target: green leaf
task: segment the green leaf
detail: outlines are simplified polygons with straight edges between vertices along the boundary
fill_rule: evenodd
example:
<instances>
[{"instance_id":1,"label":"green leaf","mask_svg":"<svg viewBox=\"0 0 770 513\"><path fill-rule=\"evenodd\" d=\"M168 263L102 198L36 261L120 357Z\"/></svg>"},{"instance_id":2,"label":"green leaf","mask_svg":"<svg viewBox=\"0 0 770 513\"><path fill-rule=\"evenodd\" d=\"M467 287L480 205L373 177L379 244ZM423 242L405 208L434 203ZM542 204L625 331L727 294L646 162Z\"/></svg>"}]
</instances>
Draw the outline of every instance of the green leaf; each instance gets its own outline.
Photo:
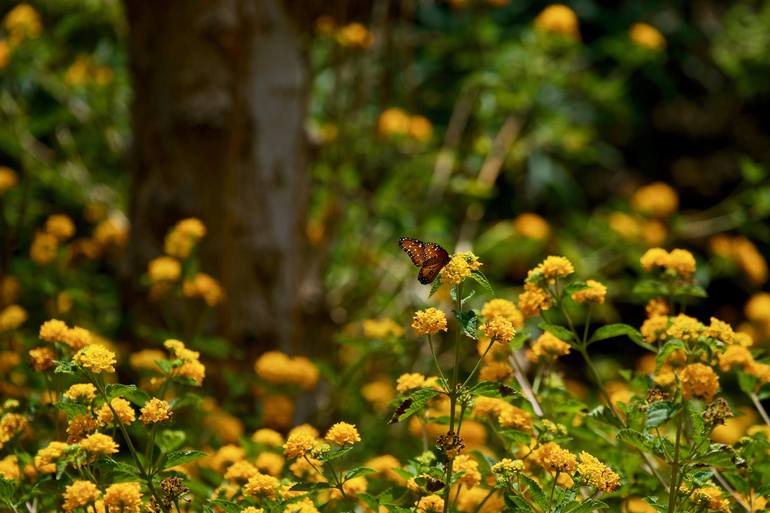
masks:
<instances>
[{"instance_id":1,"label":"green leaf","mask_svg":"<svg viewBox=\"0 0 770 513\"><path fill-rule=\"evenodd\" d=\"M206 455L205 452L197 450L178 450L169 453L164 457L163 469L167 469L179 465L195 460Z\"/></svg>"},{"instance_id":2,"label":"green leaf","mask_svg":"<svg viewBox=\"0 0 770 513\"><path fill-rule=\"evenodd\" d=\"M528 486L532 498L542 511L548 511L548 501L543 491L537 483L523 473L518 473L516 477Z\"/></svg>"},{"instance_id":3,"label":"green leaf","mask_svg":"<svg viewBox=\"0 0 770 513\"><path fill-rule=\"evenodd\" d=\"M433 296L440 288L442 284L442 282L441 275L439 274L432 283L431 286L429 294L429 298Z\"/></svg>"},{"instance_id":4,"label":"green leaf","mask_svg":"<svg viewBox=\"0 0 770 513\"><path fill-rule=\"evenodd\" d=\"M666 422L673 414L676 411L677 407L673 402L667 401L659 401L649 405L646 416L645 425L645 431L646 431L659 426Z\"/></svg>"},{"instance_id":5,"label":"green leaf","mask_svg":"<svg viewBox=\"0 0 770 513\"><path fill-rule=\"evenodd\" d=\"M476 270L471 272L471 278L484 288L490 295L494 295L493 289L490 283L487 278L482 271Z\"/></svg>"},{"instance_id":6,"label":"green leaf","mask_svg":"<svg viewBox=\"0 0 770 513\"><path fill-rule=\"evenodd\" d=\"M222 509L226 513L238 513L242 510L241 506L233 502L222 499L209 499L208 504L215 506Z\"/></svg>"},{"instance_id":7,"label":"green leaf","mask_svg":"<svg viewBox=\"0 0 770 513\"><path fill-rule=\"evenodd\" d=\"M344 456L353 450L353 446L344 447L339 449L326 452L319 456L319 460L323 462L333 461Z\"/></svg>"},{"instance_id":8,"label":"green leaf","mask_svg":"<svg viewBox=\"0 0 770 513\"><path fill-rule=\"evenodd\" d=\"M83 415L88 413L88 407L82 404L65 399L55 404L56 408L66 413L68 418L70 419L75 416L79 415Z\"/></svg>"},{"instance_id":9,"label":"green leaf","mask_svg":"<svg viewBox=\"0 0 770 513\"><path fill-rule=\"evenodd\" d=\"M652 352L656 352L656 348L645 341L641 333L636 329L629 325L621 323L604 325L596 330L588 341L589 344L606 339L622 336L626 336L636 344Z\"/></svg>"},{"instance_id":10,"label":"green leaf","mask_svg":"<svg viewBox=\"0 0 770 513\"><path fill-rule=\"evenodd\" d=\"M559 339L566 342L571 341L574 339L572 332L566 328L557 325L551 324L544 322L542 322L537 325L542 330L550 333Z\"/></svg>"},{"instance_id":11,"label":"green leaf","mask_svg":"<svg viewBox=\"0 0 770 513\"><path fill-rule=\"evenodd\" d=\"M59 374L74 374L76 367L74 363L70 361L58 361L56 366L54 369L54 373Z\"/></svg>"},{"instance_id":12,"label":"green leaf","mask_svg":"<svg viewBox=\"0 0 770 513\"><path fill-rule=\"evenodd\" d=\"M373 469L364 467L356 467L347 471L344 476L343 481L349 480L359 476L363 476L371 474L377 473L377 471Z\"/></svg>"},{"instance_id":13,"label":"green leaf","mask_svg":"<svg viewBox=\"0 0 770 513\"><path fill-rule=\"evenodd\" d=\"M110 384L106 388L106 395L110 401L115 398L120 397L127 399L136 405L142 407L150 398L149 394L142 390L137 388L136 385Z\"/></svg>"},{"instance_id":14,"label":"green leaf","mask_svg":"<svg viewBox=\"0 0 770 513\"><path fill-rule=\"evenodd\" d=\"M186 439L186 435L184 431L180 430L164 430L157 434L155 439L155 443L163 452L170 452L177 449L183 445Z\"/></svg>"},{"instance_id":15,"label":"green leaf","mask_svg":"<svg viewBox=\"0 0 770 513\"><path fill-rule=\"evenodd\" d=\"M475 340L478 336L478 328L479 318L474 310L470 310L463 312L455 312L457 319L467 336Z\"/></svg>"},{"instance_id":16,"label":"green leaf","mask_svg":"<svg viewBox=\"0 0 770 513\"><path fill-rule=\"evenodd\" d=\"M588 498L579 503L576 509L567 509L566 512L569 513L587 513L592 511L604 509L608 509L609 506L605 503L596 499Z\"/></svg>"},{"instance_id":17,"label":"green leaf","mask_svg":"<svg viewBox=\"0 0 770 513\"><path fill-rule=\"evenodd\" d=\"M680 340L676 339L671 340L667 341L657 354L656 359L656 366L659 368L664 364L667 359L674 351L679 350L687 350L684 342Z\"/></svg>"},{"instance_id":18,"label":"green leaf","mask_svg":"<svg viewBox=\"0 0 770 513\"><path fill-rule=\"evenodd\" d=\"M391 423L399 422L408 418L424 408L427 401L439 394L438 390L427 388L423 388L412 392L395 412ZM402 408L403 406L403 411L398 411Z\"/></svg>"},{"instance_id":19,"label":"green leaf","mask_svg":"<svg viewBox=\"0 0 770 513\"><path fill-rule=\"evenodd\" d=\"M742 371L737 372L739 386L742 391L747 394L753 394L756 387L758 381L756 377Z\"/></svg>"},{"instance_id":20,"label":"green leaf","mask_svg":"<svg viewBox=\"0 0 770 513\"><path fill-rule=\"evenodd\" d=\"M469 389L468 391L471 395L475 396L496 397L511 396L517 392L515 390L500 383L487 381L481 381Z\"/></svg>"},{"instance_id":21,"label":"green leaf","mask_svg":"<svg viewBox=\"0 0 770 513\"><path fill-rule=\"evenodd\" d=\"M0 502L6 503L10 506L14 505L13 501L13 497L15 490L15 481L10 480L0 477Z\"/></svg>"},{"instance_id":22,"label":"green leaf","mask_svg":"<svg viewBox=\"0 0 770 513\"><path fill-rule=\"evenodd\" d=\"M664 283L657 280L642 280L635 285L632 291L632 294L644 298L649 298L669 295L669 290L667 284Z\"/></svg>"},{"instance_id":23,"label":"green leaf","mask_svg":"<svg viewBox=\"0 0 770 513\"><path fill-rule=\"evenodd\" d=\"M109 464L109 469L116 473L129 475L134 476L140 476L138 469L132 464L130 464L109 458L106 460Z\"/></svg>"},{"instance_id":24,"label":"green leaf","mask_svg":"<svg viewBox=\"0 0 770 513\"><path fill-rule=\"evenodd\" d=\"M327 489L333 487L328 483L323 483L301 482L296 482L291 488L292 491L317 491Z\"/></svg>"},{"instance_id":25,"label":"green leaf","mask_svg":"<svg viewBox=\"0 0 770 513\"><path fill-rule=\"evenodd\" d=\"M681 286L674 289L672 295L676 297L686 296L693 297L704 298L709 297L705 289L698 285L692 284L687 285Z\"/></svg>"},{"instance_id":26,"label":"green leaf","mask_svg":"<svg viewBox=\"0 0 770 513\"><path fill-rule=\"evenodd\" d=\"M571 296L573 294L580 291L588 289L589 287L586 282L581 281L577 281L571 283L565 287L564 291L565 295Z\"/></svg>"},{"instance_id":27,"label":"green leaf","mask_svg":"<svg viewBox=\"0 0 770 513\"><path fill-rule=\"evenodd\" d=\"M623 442L627 443L644 451L651 452L660 457L666 457L673 449L673 445L670 441L663 437L658 437L636 431L632 429L621 429L617 435L617 439Z\"/></svg>"}]
</instances>

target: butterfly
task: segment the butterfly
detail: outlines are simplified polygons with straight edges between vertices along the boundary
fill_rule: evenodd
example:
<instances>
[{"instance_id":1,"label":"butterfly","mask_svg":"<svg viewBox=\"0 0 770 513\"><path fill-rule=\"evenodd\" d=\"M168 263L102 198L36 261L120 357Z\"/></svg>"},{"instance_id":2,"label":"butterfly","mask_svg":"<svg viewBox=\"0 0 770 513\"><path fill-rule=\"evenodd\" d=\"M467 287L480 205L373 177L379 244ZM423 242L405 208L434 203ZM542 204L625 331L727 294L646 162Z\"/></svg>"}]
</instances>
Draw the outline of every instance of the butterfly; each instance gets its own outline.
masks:
<instances>
[{"instance_id":1,"label":"butterfly","mask_svg":"<svg viewBox=\"0 0 770 513\"><path fill-rule=\"evenodd\" d=\"M448 252L438 244L431 242L426 243L416 239L406 237L402 237L399 241L399 247L408 254L414 264L421 269L418 274L418 281L422 284L429 284L433 282L441 270L450 260Z\"/></svg>"}]
</instances>

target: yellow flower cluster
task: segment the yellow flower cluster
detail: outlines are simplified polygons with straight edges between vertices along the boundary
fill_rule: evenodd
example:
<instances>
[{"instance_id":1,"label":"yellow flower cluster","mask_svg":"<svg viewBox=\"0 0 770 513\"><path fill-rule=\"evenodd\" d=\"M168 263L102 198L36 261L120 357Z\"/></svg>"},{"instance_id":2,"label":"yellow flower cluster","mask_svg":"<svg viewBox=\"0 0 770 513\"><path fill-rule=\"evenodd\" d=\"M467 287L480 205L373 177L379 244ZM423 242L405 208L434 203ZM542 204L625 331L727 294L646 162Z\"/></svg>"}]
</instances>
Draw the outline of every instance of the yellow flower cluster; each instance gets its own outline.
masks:
<instances>
[{"instance_id":1,"label":"yellow flower cluster","mask_svg":"<svg viewBox=\"0 0 770 513\"><path fill-rule=\"evenodd\" d=\"M447 331L447 320L445 314L441 310L431 307L426 309L417 311L414 316L411 326L414 329L417 336L428 335L434 335L442 331Z\"/></svg>"},{"instance_id":2,"label":"yellow flower cluster","mask_svg":"<svg viewBox=\"0 0 770 513\"><path fill-rule=\"evenodd\" d=\"M686 399L697 398L703 399L707 402L711 402L719 387L719 378L711 367L701 363L693 363L686 366L681 373L680 377L683 397Z\"/></svg>"},{"instance_id":3,"label":"yellow flower cluster","mask_svg":"<svg viewBox=\"0 0 770 513\"><path fill-rule=\"evenodd\" d=\"M611 493L618 489L621 485L620 479L619 475L596 458L583 450L579 455L579 463L577 469L584 481L600 491L607 493Z\"/></svg>"},{"instance_id":4,"label":"yellow flower cluster","mask_svg":"<svg viewBox=\"0 0 770 513\"><path fill-rule=\"evenodd\" d=\"M527 279L527 283L539 283L544 279L550 284L554 284L558 278L566 277L574 272L574 265L564 256L549 256L534 268L529 271Z\"/></svg>"},{"instance_id":5,"label":"yellow flower cluster","mask_svg":"<svg viewBox=\"0 0 770 513\"><path fill-rule=\"evenodd\" d=\"M579 30L578 19L574 11L564 4L550 4L535 18L534 25L538 31L557 33L575 40L580 40L580 34Z\"/></svg>"},{"instance_id":6,"label":"yellow flower cluster","mask_svg":"<svg viewBox=\"0 0 770 513\"><path fill-rule=\"evenodd\" d=\"M9 305L0 311L0 333L17 329L27 320L27 312L21 307L17 305Z\"/></svg>"},{"instance_id":7,"label":"yellow flower cluster","mask_svg":"<svg viewBox=\"0 0 770 513\"><path fill-rule=\"evenodd\" d=\"M181 259L187 258L190 254L195 246L206 234L206 227L199 219L193 218L188 218L180 221L169 231L164 240L164 252L169 256Z\"/></svg>"},{"instance_id":8,"label":"yellow flower cluster","mask_svg":"<svg viewBox=\"0 0 770 513\"><path fill-rule=\"evenodd\" d=\"M66 511L71 511L86 506L95 502L101 496L97 486L93 482L82 480L77 480L67 486L63 495L64 499L63 508Z\"/></svg>"},{"instance_id":9,"label":"yellow flower cluster","mask_svg":"<svg viewBox=\"0 0 770 513\"><path fill-rule=\"evenodd\" d=\"M362 322L362 328L364 336L369 339L375 339L380 340L392 337L401 337L404 333L404 329L397 323L391 319L367 319Z\"/></svg>"},{"instance_id":10,"label":"yellow flower cluster","mask_svg":"<svg viewBox=\"0 0 770 513\"><path fill-rule=\"evenodd\" d=\"M157 398L152 398L143 405L139 419L144 425L160 423L169 420L171 417L172 413L170 405L167 401Z\"/></svg>"},{"instance_id":11,"label":"yellow flower cluster","mask_svg":"<svg viewBox=\"0 0 770 513\"><path fill-rule=\"evenodd\" d=\"M184 280L182 291L184 296L190 298L201 298L208 306L213 307L221 303L225 297L225 292L219 282L207 274L203 273L197 273L192 278Z\"/></svg>"},{"instance_id":12,"label":"yellow flower cluster","mask_svg":"<svg viewBox=\"0 0 770 513\"><path fill-rule=\"evenodd\" d=\"M495 298L485 303L482 308L481 315L484 319L489 320L499 317L508 321L512 324L514 329L522 328L524 319L522 314L514 303L505 299Z\"/></svg>"},{"instance_id":13,"label":"yellow flower cluster","mask_svg":"<svg viewBox=\"0 0 770 513\"><path fill-rule=\"evenodd\" d=\"M575 455L560 446L554 442L547 442L532 451L532 457L537 464L549 472L562 472L573 473L577 468L577 461Z\"/></svg>"},{"instance_id":14,"label":"yellow flower cluster","mask_svg":"<svg viewBox=\"0 0 770 513\"><path fill-rule=\"evenodd\" d=\"M182 268L180 262L174 258L169 256L161 256L151 260L148 264L148 275L152 284L172 283L178 281L181 275Z\"/></svg>"},{"instance_id":15,"label":"yellow flower cluster","mask_svg":"<svg viewBox=\"0 0 770 513\"><path fill-rule=\"evenodd\" d=\"M444 508L444 500L439 495L433 494L422 497L418 502L416 506L419 513L439 513L443 512Z\"/></svg>"},{"instance_id":16,"label":"yellow flower cluster","mask_svg":"<svg viewBox=\"0 0 770 513\"><path fill-rule=\"evenodd\" d=\"M711 252L720 257L731 260L741 269L752 283L756 285L762 285L768 280L768 265L765 258L752 241L743 236L739 236L733 237L726 234L719 234L712 237L709 241L709 245Z\"/></svg>"},{"instance_id":17,"label":"yellow flower cluster","mask_svg":"<svg viewBox=\"0 0 770 513\"><path fill-rule=\"evenodd\" d=\"M55 319L51 319L42 324L39 331L39 338L44 341L49 342L61 342L76 350L82 349L92 343L92 338L90 332L83 328L77 326L70 328L62 321Z\"/></svg>"},{"instance_id":18,"label":"yellow flower cluster","mask_svg":"<svg viewBox=\"0 0 770 513\"><path fill-rule=\"evenodd\" d=\"M295 431L289 435L283 447L284 449L284 454L286 458L302 458L311 452L317 446L316 436L302 431Z\"/></svg>"},{"instance_id":19,"label":"yellow flower cluster","mask_svg":"<svg viewBox=\"0 0 770 513\"><path fill-rule=\"evenodd\" d=\"M15 172L11 169L5 166L0 166L0 197L6 192L17 185L18 181L18 178Z\"/></svg>"},{"instance_id":20,"label":"yellow flower cluster","mask_svg":"<svg viewBox=\"0 0 770 513\"><path fill-rule=\"evenodd\" d=\"M531 415L524 410L508 403L503 402L499 407L498 423L503 427L517 430L527 432L531 431L532 425Z\"/></svg>"},{"instance_id":21,"label":"yellow flower cluster","mask_svg":"<svg viewBox=\"0 0 770 513\"><path fill-rule=\"evenodd\" d=\"M607 287L601 283L594 280L590 279L586 281L587 288L574 292L571 297L576 303L582 303L603 304L605 300L607 291Z\"/></svg>"},{"instance_id":22,"label":"yellow flower cluster","mask_svg":"<svg viewBox=\"0 0 770 513\"><path fill-rule=\"evenodd\" d=\"M72 401L84 400L88 402L92 401L96 395L96 387L90 383L72 384L68 390L64 392L63 396Z\"/></svg>"},{"instance_id":23,"label":"yellow flower cluster","mask_svg":"<svg viewBox=\"0 0 770 513\"><path fill-rule=\"evenodd\" d=\"M124 425L131 424L136 418L134 410L129 402L125 399L118 397L111 399L109 406L108 404L104 404L96 411L99 422L103 425L108 425L114 423L114 418L113 409L118 419Z\"/></svg>"},{"instance_id":24,"label":"yellow flower cluster","mask_svg":"<svg viewBox=\"0 0 770 513\"><path fill-rule=\"evenodd\" d=\"M105 491L104 498L104 503L109 513L139 513L141 509L141 504L142 496L140 483L134 482L124 482L110 485Z\"/></svg>"},{"instance_id":25,"label":"yellow flower cluster","mask_svg":"<svg viewBox=\"0 0 770 513\"><path fill-rule=\"evenodd\" d=\"M513 221L513 227L515 232L521 236L537 240L546 240L550 235L550 227L547 221L537 214L525 212L516 217Z\"/></svg>"},{"instance_id":26,"label":"yellow flower cluster","mask_svg":"<svg viewBox=\"0 0 770 513\"><path fill-rule=\"evenodd\" d=\"M512 323L503 317L495 317L480 326L479 330L485 335L490 338L492 342L497 342L503 344L507 344L515 335L515 330Z\"/></svg>"},{"instance_id":27,"label":"yellow flower cluster","mask_svg":"<svg viewBox=\"0 0 770 513\"><path fill-rule=\"evenodd\" d=\"M78 445L87 452L94 455L106 455L118 453L118 444L108 435L96 432L92 434L80 441Z\"/></svg>"},{"instance_id":28,"label":"yellow flower cluster","mask_svg":"<svg viewBox=\"0 0 770 513\"><path fill-rule=\"evenodd\" d=\"M653 50L663 50L666 46L666 41L663 35L654 27L646 23L639 22L633 24L629 30L629 37L634 43L641 47Z\"/></svg>"},{"instance_id":29,"label":"yellow flower cluster","mask_svg":"<svg viewBox=\"0 0 770 513\"><path fill-rule=\"evenodd\" d=\"M471 275L473 271L479 270L482 265L477 256L470 252L459 252L453 256L447 264L441 271L440 275L443 283L448 283L451 285L456 285L461 283Z\"/></svg>"},{"instance_id":30,"label":"yellow flower cluster","mask_svg":"<svg viewBox=\"0 0 770 513\"><path fill-rule=\"evenodd\" d=\"M93 344L85 347L79 350L73 357L73 361L83 368L87 369L95 374L107 373L111 374L115 372L114 366L116 362L116 358L115 353L100 345Z\"/></svg>"},{"instance_id":31,"label":"yellow flower cluster","mask_svg":"<svg viewBox=\"0 0 770 513\"><path fill-rule=\"evenodd\" d=\"M199 360L199 353L188 349L183 342L173 339L169 339L164 342L164 346L171 352L176 359L182 360L182 364L174 369L174 375L186 378L192 380L195 384L200 385L205 377L205 366Z\"/></svg>"},{"instance_id":32,"label":"yellow flower cluster","mask_svg":"<svg viewBox=\"0 0 770 513\"><path fill-rule=\"evenodd\" d=\"M696 319L684 314L680 314L673 318L671 323L666 332L669 337L681 340L687 342L691 342L695 340L703 334L704 326Z\"/></svg>"},{"instance_id":33,"label":"yellow flower cluster","mask_svg":"<svg viewBox=\"0 0 770 513\"><path fill-rule=\"evenodd\" d=\"M661 218L668 217L678 209L679 200L677 192L670 186L663 182L655 182L638 189L631 198L631 206L637 211L657 217Z\"/></svg>"},{"instance_id":34,"label":"yellow flower cluster","mask_svg":"<svg viewBox=\"0 0 770 513\"><path fill-rule=\"evenodd\" d=\"M330 442L342 446L349 444L351 445L361 441L361 438L355 426L345 422L340 422L333 425L327 432L325 436L325 439Z\"/></svg>"},{"instance_id":35,"label":"yellow flower cluster","mask_svg":"<svg viewBox=\"0 0 770 513\"><path fill-rule=\"evenodd\" d=\"M312 389L317 384L320 374L318 369L308 358L300 356L292 357L277 351L269 351L264 353L256 360L254 368L257 375L264 380L270 383L277 384L295 384L306 390Z\"/></svg>"},{"instance_id":36,"label":"yellow flower cluster","mask_svg":"<svg viewBox=\"0 0 770 513\"><path fill-rule=\"evenodd\" d=\"M694 256L689 251L682 249L675 249L669 252L661 248L651 248L642 255L640 262L644 270L649 272L655 268L664 268L668 271L682 278L689 278L695 273L696 267L696 262Z\"/></svg>"},{"instance_id":37,"label":"yellow flower cluster","mask_svg":"<svg viewBox=\"0 0 770 513\"><path fill-rule=\"evenodd\" d=\"M527 353L527 358L534 363L552 363L560 356L569 354L570 350L570 345L548 332L544 332L531 346L530 350Z\"/></svg>"},{"instance_id":38,"label":"yellow flower cluster","mask_svg":"<svg viewBox=\"0 0 770 513\"><path fill-rule=\"evenodd\" d=\"M481 482L481 474L478 469L479 465L471 456L464 454L456 456L452 462L453 472L458 474L462 474L459 479L459 483L467 488L472 488Z\"/></svg>"},{"instance_id":39,"label":"yellow flower cluster","mask_svg":"<svg viewBox=\"0 0 770 513\"><path fill-rule=\"evenodd\" d=\"M34 465L38 472L45 474L54 473L56 472L56 463L68 447L66 443L55 441L51 441L46 447L39 450L34 458Z\"/></svg>"},{"instance_id":40,"label":"yellow flower cluster","mask_svg":"<svg viewBox=\"0 0 770 513\"><path fill-rule=\"evenodd\" d=\"M278 479L272 476L264 474L259 472L251 477L243 488L243 493L247 496L272 499L276 497L280 487L280 483Z\"/></svg>"},{"instance_id":41,"label":"yellow flower cluster","mask_svg":"<svg viewBox=\"0 0 770 513\"><path fill-rule=\"evenodd\" d=\"M9 35L9 40L12 47L16 46L26 39L33 39L38 37L42 31L42 25L39 14L33 7L26 3L20 3L8 12L3 20L3 26Z\"/></svg>"},{"instance_id":42,"label":"yellow flower cluster","mask_svg":"<svg viewBox=\"0 0 770 513\"><path fill-rule=\"evenodd\" d=\"M552 305L552 301L548 292L537 285L533 283L525 283L524 290L519 296L519 308L525 319L539 315L541 311L548 310Z\"/></svg>"},{"instance_id":43,"label":"yellow flower cluster","mask_svg":"<svg viewBox=\"0 0 770 513\"><path fill-rule=\"evenodd\" d=\"M417 141L426 141L430 139L433 131L432 125L428 119L423 116L417 115L411 115L402 109L394 107L383 110L378 121L378 130L380 134L390 137L400 137L407 136Z\"/></svg>"}]
</instances>

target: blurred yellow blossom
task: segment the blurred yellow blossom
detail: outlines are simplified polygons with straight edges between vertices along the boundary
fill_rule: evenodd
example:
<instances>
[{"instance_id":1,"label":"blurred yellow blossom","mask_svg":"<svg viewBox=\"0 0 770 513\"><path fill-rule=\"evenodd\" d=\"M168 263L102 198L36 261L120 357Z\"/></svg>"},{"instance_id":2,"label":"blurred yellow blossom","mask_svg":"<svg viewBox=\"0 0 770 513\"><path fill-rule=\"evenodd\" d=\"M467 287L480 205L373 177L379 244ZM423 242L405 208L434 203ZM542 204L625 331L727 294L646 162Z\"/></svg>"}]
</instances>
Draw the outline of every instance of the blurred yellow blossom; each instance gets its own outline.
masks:
<instances>
[{"instance_id":1,"label":"blurred yellow blossom","mask_svg":"<svg viewBox=\"0 0 770 513\"><path fill-rule=\"evenodd\" d=\"M10 189L16 186L18 182L18 178L16 174L12 169L5 166L0 166L0 196Z\"/></svg>"},{"instance_id":2,"label":"blurred yellow blossom","mask_svg":"<svg viewBox=\"0 0 770 513\"><path fill-rule=\"evenodd\" d=\"M572 294L572 299L578 303L585 303L602 304L604 303L607 291L607 287L601 283L595 280L590 279L586 281L587 288L577 291Z\"/></svg>"},{"instance_id":3,"label":"blurred yellow blossom","mask_svg":"<svg viewBox=\"0 0 770 513\"><path fill-rule=\"evenodd\" d=\"M59 241L55 236L45 232L37 232L30 247L30 258L36 263L43 266L52 263L56 257Z\"/></svg>"},{"instance_id":4,"label":"blurred yellow blossom","mask_svg":"<svg viewBox=\"0 0 770 513\"><path fill-rule=\"evenodd\" d=\"M336 40L341 46L362 48L366 48L370 46L374 39L370 31L362 24L357 22L353 22L341 27L336 34Z\"/></svg>"},{"instance_id":5,"label":"blurred yellow blossom","mask_svg":"<svg viewBox=\"0 0 770 513\"><path fill-rule=\"evenodd\" d=\"M544 332L537 340L533 342L531 347L527 354L527 358L534 363L551 363L561 356L569 354L570 350L569 344L559 339L549 332Z\"/></svg>"},{"instance_id":6,"label":"blurred yellow blossom","mask_svg":"<svg viewBox=\"0 0 770 513\"><path fill-rule=\"evenodd\" d=\"M179 261L171 257L165 256L161 256L150 261L148 265L148 272L150 279L153 283L166 282L175 282L181 277L181 265Z\"/></svg>"},{"instance_id":7,"label":"blurred yellow blossom","mask_svg":"<svg viewBox=\"0 0 770 513\"><path fill-rule=\"evenodd\" d=\"M629 36L632 41L639 46L653 50L663 50L666 46L666 41L663 35L654 27L646 23L638 22L632 25L629 30Z\"/></svg>"},{"instance_id":8,"label":"blurred yellow blossom","mask_svg":"<svg viewBox=\"0 0 770 513\"><path fill-rule=\"evenodd\" d=\"M27 313L23 308L18 305L9 305L0 311L0 332L10 331L18 328L27 320Z\"/></svg>"},{"instance_id":9,"label":"blurred yellow blossom","mask_svg":"<svg viewBox=\"0 0 770 513\"><path fill-rule=\"evenodd\" d=\"M551 4L544 9L535 19L534 23L537 30L558 33L576 40L580 40L580 35L577 16L573 10L564 4Z\"/></svg>"},{"instance_id":10,"label":"blurred yellow blossom","mask_svg":"<svg viewBox=\"0 0 770 513\"><path fill-rule=\"evenodd\" d=\"M648 185L641 187L635 192L631 198L631 206L637 211L659 217L666 217L678 210L679 200L677 192L670 186L663 182L655 182Z\"/></svg>"},{"instance_id":11,"label":"blurred yellow blossom","mask_svg":"<svg viewBox=\"0 0 770 513\"><path fill-rule=\"evenodd\" d=\"M9 39L12 45L16 45L20 43L25 39L32 39L38 37L42 31L42 25L39 14L32 6L26 3L20 3L8 12L3 20L3 26L9 34Z\"/></svg>"},{"instance_id":12,"label":"blurred yellow blossom","mask_svg":"<svg viewBox=\"0 0 770 513\"><path fill-rule=\"evenodd\" d=\"M195 246L206 234L206 227L198 218L188 218L180 221L169 231L164 240L164 251L167 255L181 259L187 258Z\"/></svg>"},{"instance_id":13,"label":"blurred yellow blossom","mask_svg":"<svg viewBox=\"0 0 770 513\"><path fill-rule=\"evenodd\" d=\"M217 280L205 273L197 273L190 279L184 280L183 287L183 295L186 297L203 299L208 306L213 307L221 303L225 296L224 290Z\"/></svg>"},{"instance_id":14,"label":"blurred yellow blossom","mask_svg":"<svg viewBox=\"0 0 770 513\"><path fill-rule=\"evenodd\" d=\"M537 214L529 212L525 212L518 215L513 221L514 230L521 236L538 240L546 240L550 235L550 227L546 220Z\"/></svg>"}]
</instances>

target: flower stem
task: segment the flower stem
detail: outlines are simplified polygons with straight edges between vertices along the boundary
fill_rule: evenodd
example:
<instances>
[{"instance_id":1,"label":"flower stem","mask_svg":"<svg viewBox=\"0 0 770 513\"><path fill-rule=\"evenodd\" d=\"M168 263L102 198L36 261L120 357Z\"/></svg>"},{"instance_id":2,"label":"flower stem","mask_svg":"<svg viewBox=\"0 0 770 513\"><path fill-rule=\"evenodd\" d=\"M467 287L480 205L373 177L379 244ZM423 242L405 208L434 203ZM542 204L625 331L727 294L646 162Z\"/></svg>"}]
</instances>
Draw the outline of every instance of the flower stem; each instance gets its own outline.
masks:
<instances>
[{"instance_id":1,"label":"flower stem","mask_svg":"<svg viewBox=\"0 0 770 513\"><path fill-rule=\"evenodd\" d=\"M458 326L455 338L455 356L451 383L449 393L450 400L449 433L454 434L456 406L457 400L457 385L459 377L460 343L462 326ZM447 513L449 509L449 502L454 457L448 459L446 467L446 481L444 487L444 502L443 513ZM456 289L456 302L457 308L456 315L459 325L462 312L462 285L460 282Z\"/></svg>"},{"instance_id":2,"label":"flower stem","mask_svg":"<svg viewBox=\"0 0 770 513\"><path fill-rule=\"evenodd\" d=\"M677 415L677 427L674 454L674 458L672 466L672 470L671 481L669 489L668 513L675 513L677 498L679 477L678 475L680 462L679 460L682 434L683 430L683 424L684 410Z\"/></svg>"},{"instance_id":3,"label":"flower stem","mask_svg":"<svg viewBox=\"0 0 770 513\"><path fill-rule=\"evenodd\" d=\"M751 392L749 395L755 407L759 413L766 425L770 426L770 418L767 412L762 405L760 400L756 393Z\"/></svg>"}]
</instances>

